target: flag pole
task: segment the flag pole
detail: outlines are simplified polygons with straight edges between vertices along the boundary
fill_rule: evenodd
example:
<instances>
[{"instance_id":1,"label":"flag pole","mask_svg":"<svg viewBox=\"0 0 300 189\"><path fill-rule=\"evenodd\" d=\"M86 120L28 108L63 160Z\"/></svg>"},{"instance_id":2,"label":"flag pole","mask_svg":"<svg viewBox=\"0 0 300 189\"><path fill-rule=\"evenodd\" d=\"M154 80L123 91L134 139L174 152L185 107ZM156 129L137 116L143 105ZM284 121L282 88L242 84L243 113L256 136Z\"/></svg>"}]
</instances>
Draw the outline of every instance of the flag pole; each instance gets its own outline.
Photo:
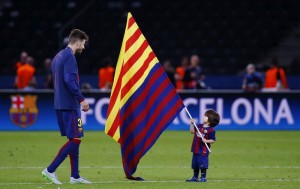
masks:
<instances>
[{"instance_id":1,"label":"flag pole","mask_svg":"<svg viewBox=\"0 0 300 189\"><path fill-rule=\"evenodd\" d=\"M196 129L202 140L204 139L196 124L197 123L193 122L194 126ZM193 119L191 115L186 107L184 107L185 111L186 111L190 118L191 119ZM208 147L207 143L204 142L204 143L206 146L209 152L211 152L210 148Z\"/></svg>"}]
</instances>

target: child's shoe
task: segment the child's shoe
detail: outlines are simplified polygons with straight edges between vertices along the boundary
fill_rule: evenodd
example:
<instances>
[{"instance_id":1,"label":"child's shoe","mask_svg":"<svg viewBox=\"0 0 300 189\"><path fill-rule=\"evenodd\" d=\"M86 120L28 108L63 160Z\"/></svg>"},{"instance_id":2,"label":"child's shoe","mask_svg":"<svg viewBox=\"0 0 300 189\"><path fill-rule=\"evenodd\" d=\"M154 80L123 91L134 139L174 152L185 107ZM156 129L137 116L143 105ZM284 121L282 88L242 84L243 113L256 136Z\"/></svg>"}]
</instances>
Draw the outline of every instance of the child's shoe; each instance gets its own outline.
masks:
<instances>
[{"instance_id":1,"label":"child's shoe","mask_svg":"<svg viewBox=\"0 0 300 189\"><path fill-rule=\"evenodd\" d=\"M186 182L199 182L199 180L193 176L191 179L186 180Z\"/></svg>"},{"instance_id":2,"label":"child's shoe","mask_svg":"<svg viewBox=\"0 0 300 189\"><path fill-rule=\"evenodd\" d=\"M206 178L202 178L198 181L201 182L206 182Z\"/></svg>"}]
</instances>

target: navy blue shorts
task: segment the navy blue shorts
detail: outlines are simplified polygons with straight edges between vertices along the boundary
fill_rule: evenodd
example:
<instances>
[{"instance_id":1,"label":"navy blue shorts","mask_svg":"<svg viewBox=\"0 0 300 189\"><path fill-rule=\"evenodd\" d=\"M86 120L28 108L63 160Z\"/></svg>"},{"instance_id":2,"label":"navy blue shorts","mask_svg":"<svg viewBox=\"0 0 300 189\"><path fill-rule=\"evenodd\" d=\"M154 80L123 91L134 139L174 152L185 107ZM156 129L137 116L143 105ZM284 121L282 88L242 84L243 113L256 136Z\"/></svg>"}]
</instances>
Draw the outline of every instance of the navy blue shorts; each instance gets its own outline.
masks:
<instances>
[{"instance_id":1,"label":"navy blue shorts","mask_svg":"<svg viewBox=\"0 0 300 189\"><path fill-rule=\"evenodd\" d=\"M197 154L193 153L192 162L192 169L208 169L208 156L204 156L200 154Z\"/></svg>"},{"instance_id":2,"label":"navy blue shorts","mask_svg":"<svg viewBox=\"0 0 300 189\"><path fill-rule=\"evenodd\" d=\"M70 139L73 138L80 138L84 136L84 134L82 126L81 114L80 109L76 110L56 110L56 112L59 128L60 128L61 136L68 136L66 137Z\"/></svg>"}]
</instances>

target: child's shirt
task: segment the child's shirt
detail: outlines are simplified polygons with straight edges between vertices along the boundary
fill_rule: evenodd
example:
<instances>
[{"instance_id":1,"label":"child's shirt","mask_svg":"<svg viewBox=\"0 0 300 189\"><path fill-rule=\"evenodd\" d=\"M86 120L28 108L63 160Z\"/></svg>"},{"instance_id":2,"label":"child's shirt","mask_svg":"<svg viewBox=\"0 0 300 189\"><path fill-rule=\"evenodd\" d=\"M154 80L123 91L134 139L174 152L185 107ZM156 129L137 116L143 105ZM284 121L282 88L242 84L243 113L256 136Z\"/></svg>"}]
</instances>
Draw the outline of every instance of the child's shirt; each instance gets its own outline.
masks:
<instances>
[{"instance_id":1,"label":"child's shirt","mask_svg":"<svg viewBox=\"0 0 300 189\"><path fill-rule=\"evenodd\" d=\"M197 131L195 128L195 132L191 149L191 153L192 152L196 154L201 154L204 156L208 156L209 154L209 152L205 144L204 142L203 144L201 137L198 137L197 135ZM212 139L212 140L216 141L215 132L215 131L213 127L203 127L203 124L198 124L197 126L203 137L204 138L208 140ZM210 148L210 144L206 144L209 146Z\"/></svg>"}]
</instances>

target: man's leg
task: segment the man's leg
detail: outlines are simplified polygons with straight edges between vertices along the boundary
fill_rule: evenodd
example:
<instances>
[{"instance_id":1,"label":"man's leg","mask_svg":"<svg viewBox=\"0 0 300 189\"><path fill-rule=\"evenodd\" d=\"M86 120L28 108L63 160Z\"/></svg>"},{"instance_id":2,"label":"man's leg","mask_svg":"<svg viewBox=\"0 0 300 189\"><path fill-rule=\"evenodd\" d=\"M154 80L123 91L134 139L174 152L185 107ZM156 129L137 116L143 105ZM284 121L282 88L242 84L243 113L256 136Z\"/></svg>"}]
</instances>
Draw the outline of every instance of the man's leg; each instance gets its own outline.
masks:
<instances>
[{"instance_id":1,"label":"man's leg","mask_svg":"<svg viewBox=\"0 0 300 189\"><path fill-rule=\"evenodd\" d=\"M79 145L77 147L72 150L74 151L71 151L69 155L70 159L71 171L71 177L72 177L76 179L80 178L79 173L79 149L81 141L79 138L74 138L76 139L72 139Z\"/></svg>"},{"instance_id":2,"label":"man's leg","mask_svg":"<svg viewBox=\"0 0 300 189\"><path fill-rule=\"evenodd\" d=\"M57 155L54 159L52 163L48 166L47 170L51 173L55 172L55 171L60 164L64 161L68 154L69 155L75 149L79 147L80 141L78 145L78 143L77 140L73 139L69 139L69 141L63 145Z\"/></svg>"},{"instance_id":3,"label":"man's leg","mask_svg":"<svg viewBox=\"0 0 300 189\"><path fill-rule=\"evenodd\" d=\"M82 177L80 177L79 172L79 148L81 140L78 138L76 138L72 140L75 140L78 144L77 148L74 148L72 152L70 152L69 157L70 157L71 171L70 183L73 184L90 184L91 182L86 179Z\"/></svg>"},{"instance_id":4,"label":"man's leg","mask_svg":"<svg viewBox=\"0 0 300 189\"><path fill-rule=\"evenodd\" d=\"M79 144L76 143L77 141L73 139L69 139L69 141L62 146L57 155L49 166L44 170L43 169L42 175L51 182L55 184L62 184L58 179L55 173L55 171L57 168L65 159L70 152L73 151L79 147Z\"/></svg>"}]
</instances>

